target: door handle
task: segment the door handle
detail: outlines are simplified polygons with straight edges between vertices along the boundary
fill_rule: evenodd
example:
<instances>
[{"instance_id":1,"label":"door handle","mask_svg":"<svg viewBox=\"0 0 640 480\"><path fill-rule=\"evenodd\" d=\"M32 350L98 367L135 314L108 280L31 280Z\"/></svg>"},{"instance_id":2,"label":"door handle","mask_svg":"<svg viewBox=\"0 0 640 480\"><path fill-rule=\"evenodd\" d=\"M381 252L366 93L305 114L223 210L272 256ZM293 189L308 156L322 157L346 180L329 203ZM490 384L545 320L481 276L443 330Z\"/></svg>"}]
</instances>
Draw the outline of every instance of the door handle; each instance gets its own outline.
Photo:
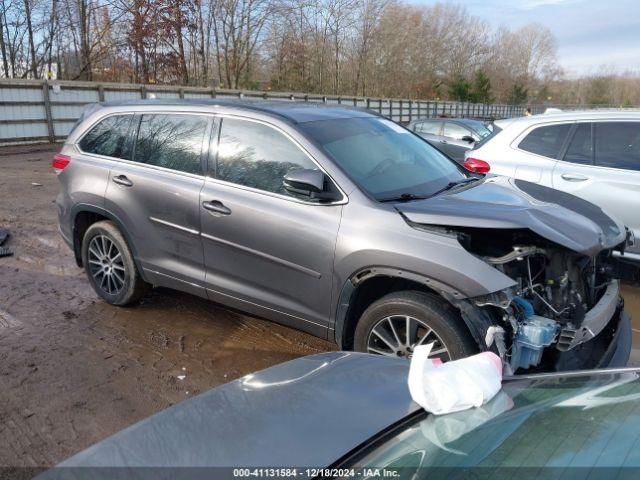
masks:
<instances>
[{"instance_id":1,"label":"door handle","mask_svg":"<svg viewBox=\"0 0 640 480\"><path fill-rule=\"evenodd\" d=\"M119 175L112 178L113 182L119 185L129 187L133 186L133 182L128 179L125 175Z\"/></svg>"},{"instance_id":2,"label":"door handle","mask_svg":"<svg viewBox=\"0 0 640 480\"><path fill-rule=\"evenodd\" d=\"M213 200L211 201L204 201L202 204L203 208L211 212L223 215L229 215L233 212L221 202L217 200Z\"/></svg>"},{"instance_id":3,"label":"door handle","mask_svg":"<svg viewBox=\"0 0 640 480\"><path fill-rule=\"evenodd\" d=\"M561 174L561 178L562 178L567 181L574 182L579 182L588 180L588 177L581 175L577 174L563 173L565 174Z\"/></svg>"}]
</instances>

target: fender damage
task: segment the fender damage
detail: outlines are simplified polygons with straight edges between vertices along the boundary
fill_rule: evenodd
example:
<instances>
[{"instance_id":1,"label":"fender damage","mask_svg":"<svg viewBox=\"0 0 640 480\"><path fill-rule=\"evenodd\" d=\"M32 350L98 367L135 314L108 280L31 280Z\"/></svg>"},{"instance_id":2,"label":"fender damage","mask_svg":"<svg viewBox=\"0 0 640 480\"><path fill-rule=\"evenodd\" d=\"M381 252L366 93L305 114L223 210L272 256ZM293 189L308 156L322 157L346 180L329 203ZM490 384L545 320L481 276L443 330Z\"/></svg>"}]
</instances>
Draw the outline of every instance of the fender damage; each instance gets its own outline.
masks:
<instances>
[{"instance_id":1,"label":"fender damage","mask_svg":"<svg viewBox=\"0 0 640 480\"><path fill-rule=\"evenodd\" d=\"M619 279L627 274L614 253L624 256L624 250L631 239L624 226L610 217L597 206L568 194L530 183L501 177L488 177L480 185L416 202L399 203L394 206L410 225L417 229L455 236L466 251L513 280L513 286L489 294L467 299L448 299L457 306L481 348L491 348L499 353L512 370L544 370L596 366L625 326L623 304L619 292Z\"/></svg>"}]
</instances>

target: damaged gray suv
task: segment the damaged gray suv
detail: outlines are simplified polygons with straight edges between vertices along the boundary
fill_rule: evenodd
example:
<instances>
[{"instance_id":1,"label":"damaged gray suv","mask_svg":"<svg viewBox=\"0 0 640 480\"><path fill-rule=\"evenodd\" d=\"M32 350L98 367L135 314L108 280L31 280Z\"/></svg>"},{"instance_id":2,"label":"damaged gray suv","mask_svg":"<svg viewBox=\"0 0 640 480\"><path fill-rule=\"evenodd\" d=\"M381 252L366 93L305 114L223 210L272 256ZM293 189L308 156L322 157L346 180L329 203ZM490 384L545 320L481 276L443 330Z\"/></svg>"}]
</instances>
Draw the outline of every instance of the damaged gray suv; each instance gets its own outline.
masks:
<instances>
[{"instance_id":1,"label":"damaged gray suv","mask_svg":"<svg viewBox=\"0 0 640 480\"><path fill-rule=\"evenodd\" d=\"M622 261L630 236L624 226L595 206L576 197L527 182L500 177L483 177L466 171L410 131L376 114L360 110L290 102L251 102L215 99L196 101L138 101L96 105L86 110L53 163L62 187L57 202L61 232L97 293L109 304L134 305L152 285L178 289L336 342L341 348L408 358L417 345L434 342L432 354L444 361L491 349L500 355L513 371L574 369L626 364L630 348L630 326L621 301L618 278L627 274Z\"/></svg>"}]
</instances>

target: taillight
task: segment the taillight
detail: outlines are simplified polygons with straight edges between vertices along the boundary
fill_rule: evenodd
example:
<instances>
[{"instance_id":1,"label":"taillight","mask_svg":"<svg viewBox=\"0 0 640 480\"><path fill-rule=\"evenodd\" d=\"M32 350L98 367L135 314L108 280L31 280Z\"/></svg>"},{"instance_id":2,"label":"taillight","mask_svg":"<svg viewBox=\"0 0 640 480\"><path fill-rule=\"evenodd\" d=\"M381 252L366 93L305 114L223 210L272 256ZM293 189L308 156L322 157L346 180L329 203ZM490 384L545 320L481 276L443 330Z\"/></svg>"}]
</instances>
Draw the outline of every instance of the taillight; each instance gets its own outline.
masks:
<instances>
[{"instance_id":1,"label":"taillight","mask_svg":"<svg viewBox=\"0 0 640 480\"><path fill-rule=\"evenodd\" d=\"M53 159L52 166L56 174L58 174L67 167L71 160L69 156L61 154L56 154Z\"/></svg>"},{"instance_id":2,"label":"taillight","mask_svg":"<svg viewBox=\"0 0 640 480\"><path fill-rule=\"evenodd\" d=\"M482 174L487 174L490 170L490 164L483 160L472 158L468 158L464 163L464 167L468 170L475 173Z\"/></svg>"}]
</instances>

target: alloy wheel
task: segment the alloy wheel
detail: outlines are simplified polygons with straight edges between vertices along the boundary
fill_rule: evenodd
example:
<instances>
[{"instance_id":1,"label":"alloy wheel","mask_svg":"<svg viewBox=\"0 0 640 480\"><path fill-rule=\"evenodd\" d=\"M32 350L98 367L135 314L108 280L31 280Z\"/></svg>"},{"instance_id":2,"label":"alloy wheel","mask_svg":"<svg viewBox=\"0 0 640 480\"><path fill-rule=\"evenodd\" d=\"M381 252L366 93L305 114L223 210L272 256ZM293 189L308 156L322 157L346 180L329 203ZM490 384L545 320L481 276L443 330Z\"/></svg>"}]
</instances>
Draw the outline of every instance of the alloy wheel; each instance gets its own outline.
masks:
<instances>
[{"instance_id":1,"label":"alloy wheel","mask_svg":"<svg viewBox=\"0 0 640 480\"><path fill-rule=\"evenodd\" d=\"M126 270L122 255L115 243L108 237L104 235L97 235L91 239L88 248L88 255L89 269L97 286L105 292L111 295L117 295L124 288L126 275Z\"/></svg>"},{"instance_id":2,"label":"alloy wheel","mask_svg":"<svg viewBox=\"0 0 640 480\"><path fill-rule=\"evenodd\" d=\"M367 352L381 355L406 358L411 359L415 347L435 342L428 358L440 358L443 362L451 359L448 348L437 333L424 322L413 317L401 315L392 315L382 319L371 329L367 342Z\"/></svg>"}]
</instances>

